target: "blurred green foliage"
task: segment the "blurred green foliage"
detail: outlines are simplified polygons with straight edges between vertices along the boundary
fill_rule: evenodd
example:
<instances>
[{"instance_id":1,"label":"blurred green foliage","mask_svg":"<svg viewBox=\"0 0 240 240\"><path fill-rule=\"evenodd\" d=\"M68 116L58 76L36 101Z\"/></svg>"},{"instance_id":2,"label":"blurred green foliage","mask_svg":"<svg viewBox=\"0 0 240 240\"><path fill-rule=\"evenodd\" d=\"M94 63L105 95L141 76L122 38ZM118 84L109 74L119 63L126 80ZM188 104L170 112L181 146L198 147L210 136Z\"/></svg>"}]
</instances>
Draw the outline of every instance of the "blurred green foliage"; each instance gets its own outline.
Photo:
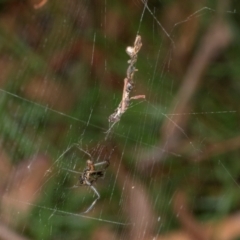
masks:
<instances>
[{"instance_id":1,"label":"blurred green foliage","mask_svg":"<svg viewBox=\"0 0 240 240\"><path fill-rule=\"evenodd\" d=\"M78 142L92 153L94 158L98 160L99 154L109 143L104 141L108 127L108 117L115 109L121 100L123 81L126 74L128 56L125 52L126 47L133 44L137 31L142 36L143 46L138 56L134 95L143 94L147 95L147 100L142 102L135 100L117 125L113 128L112 143L123 155L122 164L128 168L129 172L145 186L155 212L164 218L164 224L155 228L157 232L166 232L180 225L170 204L176 189L184 189L189 197L189 203L196 219L208 220L227 216L239 210L240 184L239 147L216 153L199 162L192 161L192 156L200 156L208 147L239 136L239 64L240 60L239 29L239 2L233 0L228 8L236 14L226 11L224 17L232 30L233 40L227 49L216 57L203 75L201 83L194 94L187 124L184 128L179 144L183 148L171 152L146 175L138 170L138 160L144 151L161 147L161 127L172 103L182 83L186 70L198 48L201 39L214 19L217 13L206 9L195 15L174 29L172 36L176 45L175 50L159 25L140 1L69 1L49 1L40 9L33 9L33 1L1 1L0 18L0 65L1 71L0 108L1 114L0 133L2 148L10 157L11 163L15 166L35 154L44 153L51 157L52 171L46 180L44 176L36 205L26 219L15 227L17 231L32 239L90 239L95 229L108 224L100 221L74 216L88 207L93 200L93 193L84 187L73 190L69 188L78 182L78 176L63 169L83 170L88 157L75 149L59 159L60 155L72 144ZM116 184L117 178L116 172L110 169L96 187L102 196L91 216L112 221L123 222L129 221L121 209L123 188ZM217 1L205 1L204 4L174 1L149 1L149 8L169 33L176 23L181 22L193 13L205 6L217 9ZM190 46L182 47L179 43L181 38L194 39ZM109 226L117 233L121 233L123 226L113 224ZM190 32L183 28L188 23ZM174 51L179 51L180 57Z\"/></svg>"}]
</instances>

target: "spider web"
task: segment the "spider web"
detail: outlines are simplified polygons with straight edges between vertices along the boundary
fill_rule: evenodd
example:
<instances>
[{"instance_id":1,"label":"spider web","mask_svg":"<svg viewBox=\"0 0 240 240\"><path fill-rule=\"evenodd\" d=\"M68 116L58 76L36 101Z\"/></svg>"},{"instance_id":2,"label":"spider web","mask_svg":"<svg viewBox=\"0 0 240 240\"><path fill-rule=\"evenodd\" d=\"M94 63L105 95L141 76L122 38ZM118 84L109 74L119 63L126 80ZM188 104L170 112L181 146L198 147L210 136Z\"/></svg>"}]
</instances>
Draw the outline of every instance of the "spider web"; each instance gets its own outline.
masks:
<instances>
[{"instance_id":1,"label":"spider web","mask_svg":"<svg viewBox=\"0 0 240 240\"><path fill-rule=\"evenodd\" d=\"M129 238L133 239L158 238L162 233L173 230L182 220L180 200L175 196L190 195L189 200L196 216L203 219L210 214L216 216L226 216L237 207L236 200L239 193L238 166L226 161L226 155L230 150L232 159L236 159L239 139L234 128L238 118L237 91L222 78L232 78L231 83L237 85L231 75L221 71L222 54L231 43L232 36L225 21L226 17L234 17L236 12L222 2L218 6L211 3L202 6L183 7L176 0L171 3L134 1L129 4L102 2L97 10L87 1L73 1L68 5L53 1L47 2L38 10L30 10L34 20L29 24L29 13L23 5L25 19L11 31L2 27L3 56L1 62L3 73L0 95L2 118L1 132L3 177L2 192L2 221L9 224L9 228L23 236L36 239L66 238L71 239L99 237L103 228L103 239ZM143 45L138 55L137 68L134 78L134 95L145 94L147 100L134 100L110 133L105 135L109 129L108 116L114 112L121 100L124 79L126 75L128 57L125 51L126 47L132 46L138 33L142 38ZM110 164L103 179L99 179L94 185L101 197L88 214L82 214L92 203L97 196L86 186L73 187L79 184L79 177L86 167L89 153L96 164L109 158ZM224 197L227 192L225 185L230 186L231 197ZM211 187L217 187L217 193L212 193ZM219 92L211 90L223 91L224 100ZM77 146L88 153L80 152ZM22 16L15 13L17 20ZM218 45L214 39L220 39ZM112 231L105 230L110 226ZM121 16L126 14L126 20Z\"/></svg>"}]
</instances>

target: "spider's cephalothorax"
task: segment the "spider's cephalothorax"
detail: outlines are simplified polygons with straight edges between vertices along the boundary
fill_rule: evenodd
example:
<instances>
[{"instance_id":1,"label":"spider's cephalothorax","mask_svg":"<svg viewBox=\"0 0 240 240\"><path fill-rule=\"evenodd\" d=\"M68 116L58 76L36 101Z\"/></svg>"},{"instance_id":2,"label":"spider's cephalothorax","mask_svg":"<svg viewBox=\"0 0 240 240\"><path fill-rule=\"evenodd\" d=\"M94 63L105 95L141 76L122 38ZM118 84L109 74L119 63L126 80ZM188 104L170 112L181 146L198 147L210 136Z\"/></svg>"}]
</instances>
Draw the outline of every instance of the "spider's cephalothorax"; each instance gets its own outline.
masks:
<instances>
[{"instance_id":1,"label":"spider's cephalothorax","mask_svg":"<svg viewBox=\"0 0 240 240\"><path fill-rule=\"evenodd\" d=\"M98 165L100 165L100 163L94 164L93 165L93 161L89 160L87 160L87 168L85 168L82 174L79 178L79 183L82 185L89 185L90 182L90 186L91 185L98 180L98 178L104 177L105 173L105 169L109 166L109 162L108 161L102 162L105 166L104 168L99 170L95 170L95 166Z\"/></svg>"}]
</instances>

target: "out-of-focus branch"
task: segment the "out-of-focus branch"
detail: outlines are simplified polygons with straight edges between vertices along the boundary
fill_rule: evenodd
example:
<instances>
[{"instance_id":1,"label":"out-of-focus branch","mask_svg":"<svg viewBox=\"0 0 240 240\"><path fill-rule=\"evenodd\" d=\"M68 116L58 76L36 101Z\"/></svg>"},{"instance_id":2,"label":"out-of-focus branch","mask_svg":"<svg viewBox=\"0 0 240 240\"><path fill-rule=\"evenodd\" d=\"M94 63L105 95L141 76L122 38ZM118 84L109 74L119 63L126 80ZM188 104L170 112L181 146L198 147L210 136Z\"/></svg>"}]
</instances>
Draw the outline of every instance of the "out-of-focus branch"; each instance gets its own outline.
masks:
<instances>
[{"instance_id":1,"label":"out-of-focus branch","mask_svg":"<svg viewBox=\"0 0 240 240\"><path fill-rule=\"evenodd\" d=\"M188 110L191 104L191 100L194 94L195 93L205 71L208 66L213 58L229 45L231 38L231 34L228 25L224 22L220 20L216 20L210 27L208 31L204 37L198 51L190 64L186 74L182 85L174 100L170 109L170 113L176 113L187 112L186 109ZM189 115L181 116L183 115L176 115L170 120L166 119L162 127L161 134L163 134L163 142L168 142L168 146L170 149L175 148L177 141L180 137L181 133L177 127L178 126L182 127L186 125Z\"/></svg>"},{"instance_id":2,"label":"out-of-focus branch","mask_svg":"<svg viewBox=\"0 0 240 240\"><path fill-rule=\"evenodd\" d=\"M14 232L9 228L1 223L0 224L0 239L3 240L27 240L27 238L21 236Z\"/></svg>"},{"instance_id":3,"label":"out-of-focus branch","mask_svg":"<svg viewBox=\"0 0 240 240\"><path fill-rule=\"evenodd\" d=\"M33 7L36 9L42 8L47 2L49 0L42 0L38 1L38 2L33 4Z\"/></svg>"},{"instance_id":4,"label":"out-of-focus branch","mask_svg":"<svg viewBox=\"0 0 240 240\"><path fill-rule=\"evenodd\" d=\"M217 18L211 25L203 38L198 50L188 68L186 73L182 84L170 108L170 112L174 114L177 113L188 112L192 103L191 101L198 87L207 68L210 64L212 60L230 44L232 36L231 32L228 25L223 18ZM171 119L166 118L162 126L161 133L162 138L164 145L167 141L169 149L174 149L178 141L182 134L178 127L184 128L187 123L189 115L182 116L181 114L176 114Z\"/></svg>"},{"instance_id":5,"label":"out-of-focus branch","mask_svg":"<svg viewBox=\"0 0 240 240\"><path fill-rule=\"evenodd\" d=\"M214 239L223 240L234 239L240 236L240 215L239 213L226 218L217 222L205 223L199 223L195 218L188 206L186 199L186 195L183 191L178 191L175 195L173 203L173 209L179 220L182 226L182 230L171 232L167 234L158 236L156 239L159 240L194 240L199 239L197 240Z\"/></svg>"},{"instance_id":6,"label":"out-of-focus branch","mask_svg":"<svg viewBox=\"0 0 240 240\"><path fill-rule=\"evenodd\" d=\"M157 161L163 160L163 157L167 151L173 151L177 148L180 139L184 136L183 132L186 125L188 121L189 115L182 115L178 113L188 112L192 105L192 99L198 87L207 68L210 64L213 58L220 54L230 43L232 38L232 35L228 25L224 19L220 18L216 18L216 19L209 28L202 40L199 47L188 68L182 83L181 87L178 92L170 108L169 112L177 115L172 115L172 117L166 118L162 126L160 134L161 136L161 143L159 143L166 151L164 151L157 149L149 153L142 158L142 166L143 170L147 165L149 167Z\"/></svg>"},{"instance_id":7,"label":"out-of-focus branch","mask_svg":"<svg viewBox=\"0 0 240 240\"><path fill-rule=\"evenodd\" d=\"M238 236L239 238L240 232L240 227L239 229L240 223L240 215L239 213L226 218L225 219L218 222L214 222L201 225L203 226L202 230L207 233L208 239L215 239L222 240L237 239ZM188 234L190 233L184 230L180 230L178 231L170 232L170 233L163 235L157 237L156 240L195 240L197 239L192 236Z\"/></svg>"},{"instance_id":8,"label":"out-of-focus branch","mask_svg":"<svg viewBox=\"0 0 240 240\"><path fill-rule=\"evenodd\" d=\"M186 201L186 196L184 192L180 191L178 191L175 195L173 203L173 207L175 214L176 215L177 215L179 220L183 227L186 231L191 237L192 239L199 240L206 240L208 239L206 231L203 230L203 228L195 219L188 208L188 205Z\"/></svg>"},{"instance_id":9,"label":"out-of-focus branch","mask_svg":"<svg viewBox=\"0 0 240 240\"><path fill-rule=\"evenodd\" d=\"M50 157L43 155L37 155L30 159L24 161L18 166L13 170L9 177L6 190L4 192L1 198L1 219L10 225L17 222L17 218L13 218L12 212L19 213L19 216L23 216L27 214L31 209L31 203L36 201L41 191L43 182L45 181L44 175L50 166Z\"/></svg>"},{"instance_id":10,"label":"out-of-focus branch","mask_svg":"<svg viewBox=\"0 0 240 240\"><path fill-rule=\"evenodd\" d=\"M131 173L124 166L122 159L123 156L115 150L111 158L111 164L110 166L116 174L116 176L118 183L122 189L123 199L123 207L126 214L127 218L130 223L128 230L129 239L133 240L146 239L150 239L153 235L155 226L157 219L151 206L152 206L146 188L138 181L133 178Z\"/></svg>"},{"instance_id":11,"label":"out-of-focus branch","mask_svg":"<svg viewBox=\"0 0 240 240\"><path fill-rule=\"evenodd\" d=\"M240 136L236 136L238 137L233 138L220 142L212 144L206 147L201 154L195 154L193 157L189 158L193 161L202 161L207 159L213 156L217 155L231 151L235 150L240 148Z\"/></svg>"}]
</instances>

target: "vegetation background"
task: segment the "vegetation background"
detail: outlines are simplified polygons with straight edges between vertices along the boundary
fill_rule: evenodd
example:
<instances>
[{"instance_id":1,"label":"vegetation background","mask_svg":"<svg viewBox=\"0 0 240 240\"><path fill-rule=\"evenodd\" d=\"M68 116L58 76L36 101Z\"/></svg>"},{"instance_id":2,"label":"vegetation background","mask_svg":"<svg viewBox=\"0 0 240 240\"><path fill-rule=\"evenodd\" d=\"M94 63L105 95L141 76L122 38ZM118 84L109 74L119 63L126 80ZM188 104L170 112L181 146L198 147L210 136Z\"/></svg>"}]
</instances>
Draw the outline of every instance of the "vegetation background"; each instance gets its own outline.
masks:
<instances>
[{"instance_id":1,"label":"vegetation background","mask_svg":"<svg viewBox=\"0 0 240 240\"><path fill-rule=\"evenodd\" d=\"M203 0L199 1L183 0L149 0L147 6L140 0L117 1L81 0L62 1L52 0L0 0L0 7L0 147L0 180L1 200L0 239L7 239L156 239L163 240L184 239L240 239L240 150L239 108L240 96L240 25L240 2L236 0ZM108 127L108 117L120 103L128 57L125 52L126 46L132 46L138 30L142 38L143 45L138 57L134 95L146 94L146 101L135 100L107 140L105 138ZM88 157L75 147L60 157L73 143L78 143L98 161L109 158L110 164L104 179L100 179L95 185L101 196L93 210L84 217L79 215L94 201L93 193L86 187L71 189L78 181L79 176L69 170L83 170Z\"/></svg>"}]
</instances>

